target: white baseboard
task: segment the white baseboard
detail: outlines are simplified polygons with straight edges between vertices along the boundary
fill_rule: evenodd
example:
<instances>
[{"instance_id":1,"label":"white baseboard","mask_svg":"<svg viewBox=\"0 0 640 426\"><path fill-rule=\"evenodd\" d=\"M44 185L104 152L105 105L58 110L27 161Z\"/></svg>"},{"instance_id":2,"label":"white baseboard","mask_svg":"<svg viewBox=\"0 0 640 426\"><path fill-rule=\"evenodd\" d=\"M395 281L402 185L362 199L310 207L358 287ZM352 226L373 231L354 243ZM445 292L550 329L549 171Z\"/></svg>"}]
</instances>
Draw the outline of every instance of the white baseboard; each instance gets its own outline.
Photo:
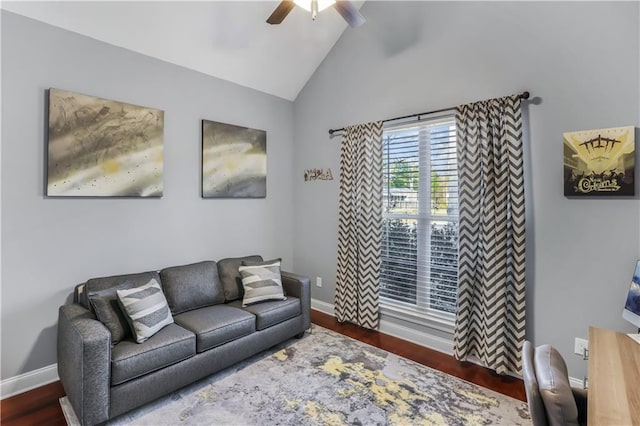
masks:
<instances>
[{"instance_id":1,"label":"white baseboard","mask_svg":"<svg viewBox=\"0 0 640 426\"><path fill-rule=\"evenodd\" d=\"M42 386L59 380L57 372L57 364L53 364L48 366L19 375L0 381L0 399L4 399Z\"/></svg>"},{"instance_id":2,"label":"white baseboard","mask_svg":"<svg viewBox=\"0 0 640 426\"><path fill-rule=\"evenodd\" d=\"M381 320L380 325L380 332L391 335L424 347L442 352L449 355L453 355L453 342L443 338L424 332L403 326L389 321Z\"/></svg>"},{"instance_id":3,"label":"white baseboard","mask_svg":"<svg viewBox=\"0 0 640 426\"><path fill-rule=\"evenodd\" d=\"M569 380L571 387L582 389L584 388L584 384L582 379L578 379L573 377L569 377Z\"/></svg>"},{"instance_id":4,"label":"white baseboard","mask_svg":"<svg viewBox=\"0 0 640 426\"><path fill-rule=\"evenodd\" d=\"M451 355L453 354L453 345L451 341L422 331L416 330L384 319L380 321L380 332L417 344L421 346ZM332 316L334 316L334 305L311 298L311 307L316 310Z\"/></svg>"},{"instance_id":5,"label":"white baseboard","mask_svg":"<svg viewBox=\"0 0 640 426\"><path fill-rule=\"evenodd\" d=\"M311 308L331 316L335 316L334 311L334 305L332 304L317 300L312 298L311 301Z\"/></svg>"}]
</instances>

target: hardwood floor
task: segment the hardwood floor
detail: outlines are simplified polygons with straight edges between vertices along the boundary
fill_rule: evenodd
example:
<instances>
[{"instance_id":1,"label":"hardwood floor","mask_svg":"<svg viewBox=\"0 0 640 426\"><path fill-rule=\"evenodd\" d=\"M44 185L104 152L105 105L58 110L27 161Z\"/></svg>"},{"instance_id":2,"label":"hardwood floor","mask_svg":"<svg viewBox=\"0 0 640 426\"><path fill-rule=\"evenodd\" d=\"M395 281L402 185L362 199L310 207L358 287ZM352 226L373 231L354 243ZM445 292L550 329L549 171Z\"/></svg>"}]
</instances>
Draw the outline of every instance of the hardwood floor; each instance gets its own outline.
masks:
<instances>
[{"instance_id":1,"label":"hardwood floor","mask_svg":"<svg viewBox=\"0 0 640 426\"><path fill-rule=\"evenodd\" d=\"M409 359L419 363L523 401L527 401L522 380L507 376L500 376L487 369L471 363L458 361L450 356L395 337L378 332L364 329L348 323L341 324L332 316L313 310L311 316L313 323ZM0 401L0 424L4 426L43 425L66 425L65 420L58 402L59 397L64 396L64 391L60 382L55 382L30 391Z\"/></svg>"},{"instance_id":2,"label":"hardwood floor","mask_svg":"<svg viewBox=\"0 0 640 426\"><path fill-rule=\"evenodd\" d=\"M526 401L526 396L523 381L516 377L498 375L493 371L469 362L461 362L446 354L379 332L365 329L349 323L340 323L332 316L313 310L311 314L313 324L324 327L414 361L431 368L438 370L522 401Z\"/></svg>"},{"instance_id":3,"label":"hardwood floor","mask_svg":"<svg viewBox=\"0 0 640 426\"><path fill-rule=\"evenodd\" d=\"M0 403L0 424L4 426L33 425L66 425L64 417L58 401L59 398L65 395L61 382L57 381L52 383L18 395L4 399Z\"/></svg>"}]
</instances>

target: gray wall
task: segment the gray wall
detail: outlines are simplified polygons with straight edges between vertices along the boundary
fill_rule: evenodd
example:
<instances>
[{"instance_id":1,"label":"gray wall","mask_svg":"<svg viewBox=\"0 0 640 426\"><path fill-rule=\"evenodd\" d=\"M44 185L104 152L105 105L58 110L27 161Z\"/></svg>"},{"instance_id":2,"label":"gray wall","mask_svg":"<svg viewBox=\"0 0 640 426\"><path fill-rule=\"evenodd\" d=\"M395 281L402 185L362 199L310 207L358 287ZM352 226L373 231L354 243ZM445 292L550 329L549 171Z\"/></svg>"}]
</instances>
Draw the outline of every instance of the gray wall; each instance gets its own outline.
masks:
<instances>
[{"instance_id":1,"label":"gray wall","mask_svg":"<svg viewBox=\"0 0 640 426\"><path fill-rule=\"evenodd\" d=\"M328 128L416 113L529 90L536 99L523 108L526 120L528 263L527 273L528 337L536 344L551 343L566 356L573 378L586 374L586 363L572 354L574 337L587 337L589 324L630 332L634 328L621 319L622 306L639 252L639 203L636 199L568 199L563 196L562 132L639 124L639 3L598 3L408 2L366 2L361 11L368 18L365 27L346 31L295 101L295 139L294 174L300 177L306 167L339 167L339 139L328 139ZM313 287L312 297L333 304L336 265L338 181L305 183L297 178L294 183L295 213L295 269L324 279L322 288Z\"/></svg>"},{"instance_id":2,"label":"gray wall","mask_svg":"<svg viewBox=\"0 0 640 426\"><path fill-rule=\"evenodd\" d=\"M536 344L553 343L566 356L573 377L582 377L587 365L571 354L574 336L586 337L589 324L629 331L634 329L620 318L621 307L635 261L640 255L640 204L638 200L568 200L562 194L562 131L638 124L640 117L640 11L637 3L503 3L367 2L362 9L369 22L357 30L348 29L297 99L295 104L2 11L2 153L1 158L2 380L55 362L55 331L57 307L66 301L74 285L90 277L139 271L251 252L283 257L285 266L323 279L323 288L313 287L313 298L332 304L335 281L339 139L328 139L328 128L430 110L530 89L536 100L525 108L528 191L528 335ZM50 199L44 198L45 142L45 92L51 86L165 110L165 161L164 196L160 199ZM201 200L200 195L200 120L204 118L259 128L268 131L268 197L264 200ZM337 180L304 183L302 177L305 168L331 167ZM592 28L616 28L612 31L596 31Z\"/></svg>"},{"instance_id":3,"label":"gray wall","mask_svg":"<svg viewBox=\"0 0 640 426\"><path fill-rule=\"evenodd\" d=\"M269 257L282 256L286 268L292 267L292 200L293 103L175 66L10 13L2 10L2 260L2 379L7 378L55 363L57 307L65 302L74 285L92 277L149 270L208 259L256 253ZM164 151L164 196L160 199L54 199L44 197L46 90L51 87L58 88L165 110ZM205 200L200 198L200 122L203 118L266 130L268 157L267 199L254 200Z\"/></svg>"}]
</instances>

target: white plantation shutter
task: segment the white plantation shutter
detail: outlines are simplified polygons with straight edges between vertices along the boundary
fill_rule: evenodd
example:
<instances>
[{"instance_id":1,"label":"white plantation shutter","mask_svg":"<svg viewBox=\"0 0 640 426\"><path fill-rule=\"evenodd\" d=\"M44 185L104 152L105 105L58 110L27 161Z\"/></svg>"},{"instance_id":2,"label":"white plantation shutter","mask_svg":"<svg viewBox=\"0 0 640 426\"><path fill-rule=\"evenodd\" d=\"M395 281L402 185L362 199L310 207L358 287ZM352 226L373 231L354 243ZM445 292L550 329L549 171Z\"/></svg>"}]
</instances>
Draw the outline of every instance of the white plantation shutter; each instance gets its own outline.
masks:
<instances>
[{"instance_id":1,"label":"white plantation shutter","mask_svg":"<svg viewBox=\"0 0 640 426\"><path fill-rule=\"evenodd\" d=\"M456 132L455 119L453 115L423 120L418 123L384 129L383 137L383 221L381 286L380 293L383 306L401 309L406 312L420 316L433 316L453 320L455 314L458 277L458 183L456 151Z\"/></svg>"}]
</instances>

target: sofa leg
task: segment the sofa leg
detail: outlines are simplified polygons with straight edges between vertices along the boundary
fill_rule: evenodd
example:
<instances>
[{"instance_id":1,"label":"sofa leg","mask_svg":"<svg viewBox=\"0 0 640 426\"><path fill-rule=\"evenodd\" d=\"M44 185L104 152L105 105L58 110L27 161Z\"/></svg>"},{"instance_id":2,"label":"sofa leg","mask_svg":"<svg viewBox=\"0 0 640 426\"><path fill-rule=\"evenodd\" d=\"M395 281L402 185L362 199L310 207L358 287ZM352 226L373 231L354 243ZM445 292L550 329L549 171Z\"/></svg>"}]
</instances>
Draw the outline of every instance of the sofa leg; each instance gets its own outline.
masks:
<instances>
[{"instance_id":1,"label":"sofa leg","mask_svg":"<svg viewBox=\"0 0 640 426\"><path fill-rule=\"evenodd\" d=\"M297 339L301 339L303 336L304 338L305 332L306 331L303 331L299 333L295 336Z\"/></svg>"}]
</instances>

